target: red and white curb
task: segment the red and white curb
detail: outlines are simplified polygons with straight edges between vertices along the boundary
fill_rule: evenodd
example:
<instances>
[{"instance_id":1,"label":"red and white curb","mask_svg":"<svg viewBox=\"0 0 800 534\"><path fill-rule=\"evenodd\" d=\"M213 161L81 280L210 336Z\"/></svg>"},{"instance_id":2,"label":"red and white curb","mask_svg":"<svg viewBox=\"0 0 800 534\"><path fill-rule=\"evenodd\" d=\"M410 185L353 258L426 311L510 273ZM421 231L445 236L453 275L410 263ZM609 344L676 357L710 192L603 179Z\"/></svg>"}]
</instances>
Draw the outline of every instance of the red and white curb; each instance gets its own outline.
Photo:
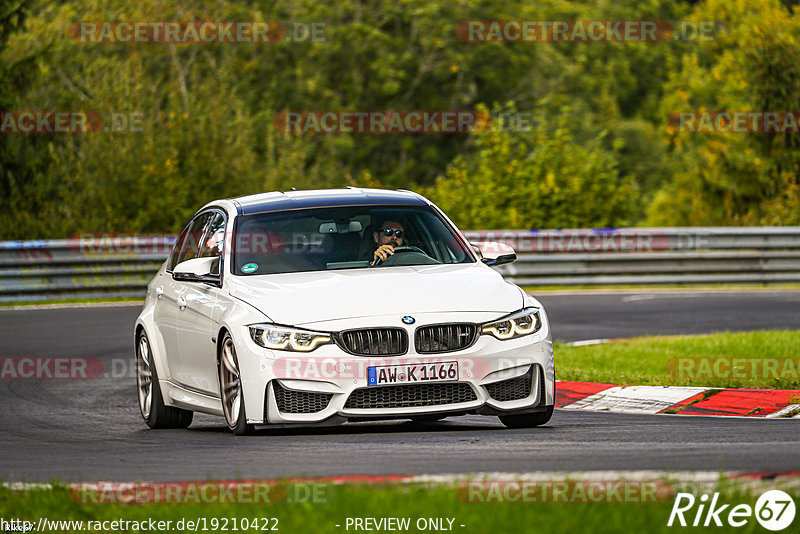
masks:
<instances>
[{"instance_id":1,"label":"red and white curb","mask_svg":"<svg viewBox=\"0 0 800 534\"><path fill-rule=\"evenodd\" d=\"M664 413L684 415L739 416L763 418L800 418L800 390L734 389L699 387L657 386L622 386L611 384L586 382L557 381L556 407L581 410L650 414Z\"/></svg>"}]
</instances>

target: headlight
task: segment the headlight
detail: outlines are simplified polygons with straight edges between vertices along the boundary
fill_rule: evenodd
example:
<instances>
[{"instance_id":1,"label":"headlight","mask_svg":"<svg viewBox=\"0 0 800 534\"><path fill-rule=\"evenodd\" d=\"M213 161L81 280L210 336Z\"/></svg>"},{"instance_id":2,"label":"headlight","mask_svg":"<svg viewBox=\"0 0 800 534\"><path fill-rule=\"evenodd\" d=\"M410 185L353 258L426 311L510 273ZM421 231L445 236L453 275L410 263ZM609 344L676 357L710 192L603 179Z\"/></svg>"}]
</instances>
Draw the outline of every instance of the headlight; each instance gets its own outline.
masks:
<instances>
[{"instance_id":1,"label":"headlight","mask_svg":"<svg viewBox=\"0 0 800 534\"><path fill-rule=\"evenodd\" d=\"M251 337L256 344L268 349L302 352L308 352L312 351L321 345L327 344L332 342L330 334L309 331L269 324L257 324L249 327Z\"/></svg>"},{"instance_id":2,"label":"headlight","mask_svg":"<svg viewBox=\"0 0 800 534\"><path fill-rule=\"evenodd\" d=\"M489 334L500 340L508 340L532 334L538 331L542 325L538 308L526 308L508 316L498 320L483 324L481 330L481 334Z\"/></svg>"}]
</instances>

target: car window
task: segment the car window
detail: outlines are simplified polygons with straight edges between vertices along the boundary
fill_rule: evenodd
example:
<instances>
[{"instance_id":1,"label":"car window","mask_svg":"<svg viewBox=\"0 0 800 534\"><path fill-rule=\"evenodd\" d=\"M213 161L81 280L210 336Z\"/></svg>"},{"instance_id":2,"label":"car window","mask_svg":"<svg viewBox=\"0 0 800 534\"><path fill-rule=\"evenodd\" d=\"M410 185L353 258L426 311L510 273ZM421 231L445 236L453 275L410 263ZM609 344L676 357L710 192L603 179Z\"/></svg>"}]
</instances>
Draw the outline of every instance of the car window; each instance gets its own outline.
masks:
<instances>
[{"instance_id":1,"label":"car window","mask_svg":"<svg viewBox=\"0 0 800 534\"><path fill-rule=\"evenodd\" d=\"M219 260L222 254L225 236L225 218L220 212L215 212L214 216L211 220L207 228L203 238L198 256L200 258L213 257L219 259L215 263L211 271L214 274L220 274L220 264Z\"/></svg>"},{"instance_id":2,"label":"car window","mask_svg":"<svg viewBox=\"0 0 800 534\"><path fill-rule=\"evenodd\" d=\"M221 255L224 242L225 222L224 216L220 213L216 212L207 229L200 248L200 251L197 257L216 257Z\"/></svg>"},{"instance_id":3,"label":"car window","mask_svg":"<svg viewBox=\"0 0 800 534\"><path fill-rule=\"evenodd\" d=\"M377 246L375 237L388 230L387 223L402 230L402 240L397 246L405 248L384 266L465 263L475 261L450 229L431 209L423 207L355 206L334 208L314 208L292 211L255 214L237 217L235 229L233 272L238 275L274 274L306 271L363 268L369 267Z\"/></svg>"},{"instance_id":4,"label":"car window","mask_svg":"<svg viewBox=\"0 0 800 534\"><path fill-rule=\"evenodd\" d=\"M197 257L206 226L215 214L211 212L206 212L196 217L190 224L182 241L180 251L174 264L173 267L183 262Z\"/></svg>"},{"instance_id":5,"label":"car window","mask_svg":"<svg viewBox=\"0 0 800 534\"><path fill-rule=\"evenodd\" d=\"M166 270L170 272L174 270L175 265L177 265L177 261L183 244L188 234L191 225L187 225L181 233L176 241L174 245L167 264Z\"/></svg>"}]
</instances>

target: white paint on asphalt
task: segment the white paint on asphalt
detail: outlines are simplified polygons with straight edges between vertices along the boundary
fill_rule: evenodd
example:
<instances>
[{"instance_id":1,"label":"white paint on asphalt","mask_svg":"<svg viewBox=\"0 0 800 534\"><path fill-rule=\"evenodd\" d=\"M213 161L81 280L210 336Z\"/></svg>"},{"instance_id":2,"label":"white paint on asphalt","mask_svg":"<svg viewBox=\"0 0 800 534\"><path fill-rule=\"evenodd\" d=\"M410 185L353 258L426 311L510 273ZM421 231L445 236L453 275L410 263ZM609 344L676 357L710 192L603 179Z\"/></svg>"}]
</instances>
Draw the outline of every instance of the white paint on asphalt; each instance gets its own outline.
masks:
<instances>
[{"instance_id":1,"label":"white paint on asphalt","mask_svg":"<svg viewBox=\"0 0 800 534\"><path fill-rule=\"evenodd\" d=\"M52 489L52 485L48 483L36 483L14 482L5 482L1 484L3 488L13 491L45 490L49 490Z\"/></svg>"},{"instance_id":2,"label":"white paint on asphalt","mask_svg":"<svg viewBox=\"0 0 800 534\"><path fill-rule=\"evenodd\" d=\"M622 339L613 339L607 338L609 339L593 339L583 340L565 343L564 345L577 347L584 346L588 346L602 344L610 343L612 342L621 340Z\"/></svg>"},{"instance_id":3,"label":"white paint on asphalt","mask_svg":"<svg viewBox=\"0 0 800 534\"><path fill-rule=\"evenodd\" d=\"M651 300L657 298L657 295L651 294L639 294L635 295L631 295L622 297L622 302L626 302L646 300Z\"/></svg>"}]
</instances>

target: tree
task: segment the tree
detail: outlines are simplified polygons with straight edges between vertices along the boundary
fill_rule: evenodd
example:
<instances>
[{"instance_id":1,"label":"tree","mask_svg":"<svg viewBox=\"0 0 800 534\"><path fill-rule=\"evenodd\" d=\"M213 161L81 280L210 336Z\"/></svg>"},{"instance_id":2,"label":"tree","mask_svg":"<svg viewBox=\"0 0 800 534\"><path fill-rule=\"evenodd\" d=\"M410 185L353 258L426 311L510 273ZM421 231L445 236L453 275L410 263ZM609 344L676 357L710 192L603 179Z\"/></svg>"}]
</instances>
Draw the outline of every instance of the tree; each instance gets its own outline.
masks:
<instances>
[{"instance_id":1,"label":"tree","mask_svg":"<svg viewBox=\"0 0 800 534\"><path fill-rule=\"evenodd\" d=\"M656 225L799 224L800 220L798 189L800 173L800 137L796 134L742 133L682 133L675 126L666 128L672 148L671 160L675 178L658 194L649 211L649 222ZM696 50L684 56L680 67L672 76L661 107L663 116L682 111L800 111L800 37L800 13L790 11L776 0L754 0L747 2L727 2L720 0L710 0L699 6L692 17L698 20L718 20L723 25L715 40L701 42Z\"/></svg>"},{"instance_id":2,"label":"tree","mask_svg":"<svg viewBox=\"0 0 800 534\"><path fill-rule=\"evenodd\" d=\"M484 133L475 133L476 150L467 157L459 157L426 193L462 227L490 229L610 227L628 224L634 208L636 188L633 179L618 174L616 152L603 149L602 134L589 147L580 145L574 141L564 118L554 124L540 122L528 133L506 131L496 122ZM569 116L568 110L564 110L563 116Z\"/></svg>"}]
</instances>

